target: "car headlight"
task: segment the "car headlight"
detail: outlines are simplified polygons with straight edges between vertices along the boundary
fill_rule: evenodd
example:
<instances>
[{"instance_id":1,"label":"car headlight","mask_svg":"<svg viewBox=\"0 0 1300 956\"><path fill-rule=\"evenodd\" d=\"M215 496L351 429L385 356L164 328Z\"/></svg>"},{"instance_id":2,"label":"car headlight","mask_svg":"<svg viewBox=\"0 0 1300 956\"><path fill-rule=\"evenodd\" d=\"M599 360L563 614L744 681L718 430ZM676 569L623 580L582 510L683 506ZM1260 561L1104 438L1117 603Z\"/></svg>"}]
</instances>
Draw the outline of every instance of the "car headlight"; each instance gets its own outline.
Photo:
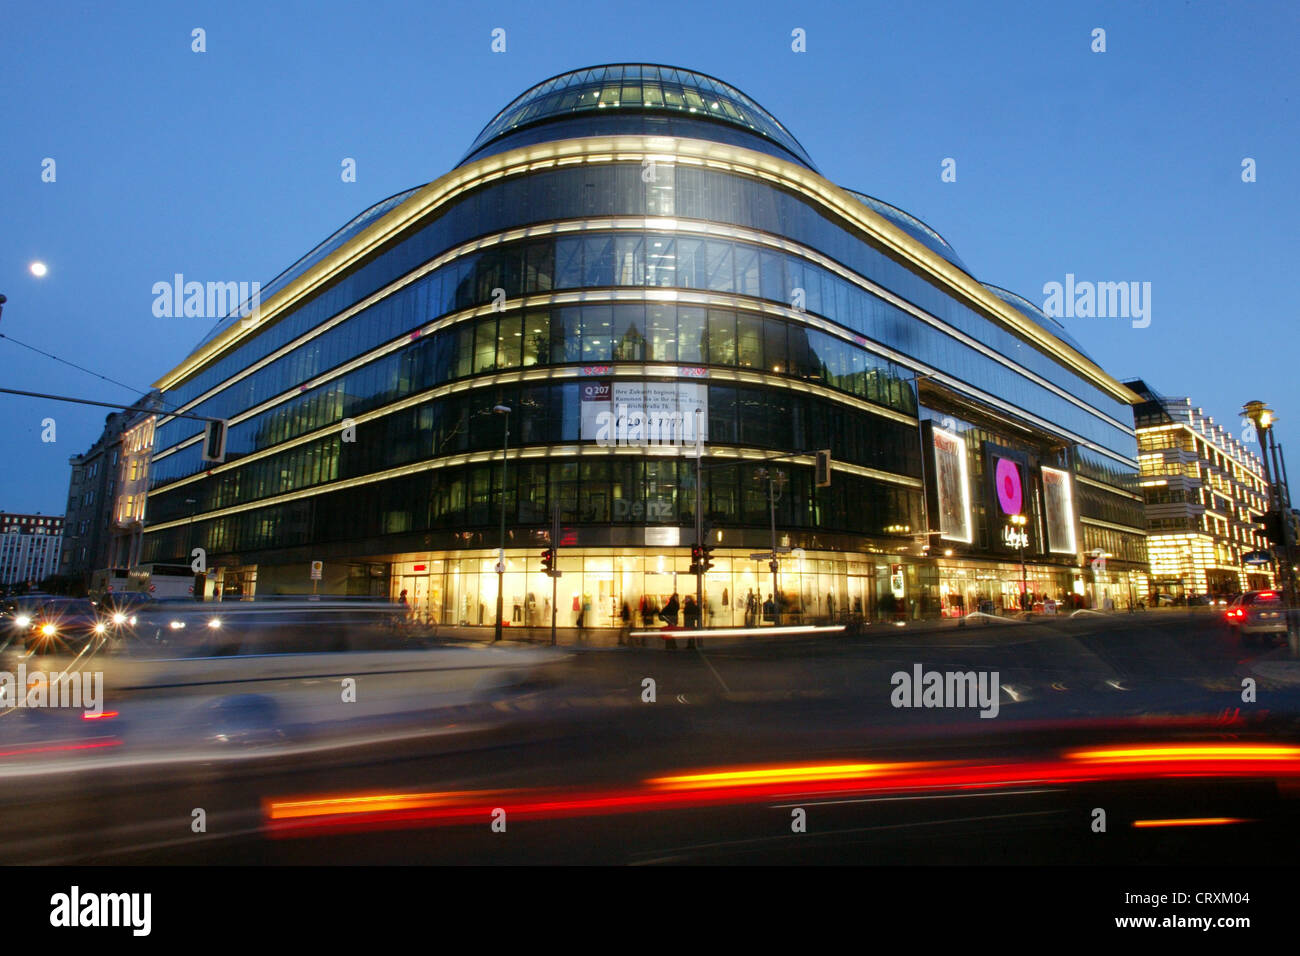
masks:
<instances>
[{"instance_id":1,"label":"car headlight","mask_svg":"<svg viewBox=\"0 0 1300 956\"><path fill-rule=\"evenodd\" d=\"M173 630L177 630L182 629L186 626L184 622L176 620L172 620L169 624L169 627Z\"/></svg>"},{"instance_id":2,"label":"car headlight","mask_svg":"<svg viewBox=\"0 0 1300 956\"><path fill-rule=\"evenodd\" d=\"M209 628L218 629L222 626L222 621L218 618L212 618L208 623Z\"/></svg>"},{"instance_id":3,"label":"car headlight","mask_svg":"<svg viewBox=\"0 0 1300 956\"><path fill-rule=\"evenodd\" d=\"M113 613L112 622L116 625L120 625L126 622L127 618L122 612Z\"/></svg>"},{"instance_id":4,"label":"car headlight","mask_svg":"<svg viewBox=\"0 0 1300 956\"><path fill-rule=\"evenodd\" d=\"M102 634L106 632L107 626L102 622L97 622L94 627L95 634Z\"/></svg>"},{"instance_id":5,"label":"car headlight","mask_svg":"<svg viewBox=\"0 0 1300 956\"><path fill-rule=\"evenodd\" d=\"M133 626L137 623L137 619L134 615L129 618L129 624Z\"/></svg>"},{"instance_id":6,"label":"car headlight","mask_svg":"<svg viewBox=\"0 0 1300 956\"><path fill-rule=\"evenodd\" d=\"M41 626L40 630L43 635L49 636L53 636L57 634L57 627L51 623L47 623Z\"/></svg>"},{"instance_id":7,"label":"car headlight","mask_svg":"<svg viewBox=\"0 0 1300 956\"><path fill-rule=\"evenodd\" d=\"M26 615L18 615L15 619L15 623L20 627L25 628L30 626L32 622L30 616Z\"/></svg>"}]
</instances>

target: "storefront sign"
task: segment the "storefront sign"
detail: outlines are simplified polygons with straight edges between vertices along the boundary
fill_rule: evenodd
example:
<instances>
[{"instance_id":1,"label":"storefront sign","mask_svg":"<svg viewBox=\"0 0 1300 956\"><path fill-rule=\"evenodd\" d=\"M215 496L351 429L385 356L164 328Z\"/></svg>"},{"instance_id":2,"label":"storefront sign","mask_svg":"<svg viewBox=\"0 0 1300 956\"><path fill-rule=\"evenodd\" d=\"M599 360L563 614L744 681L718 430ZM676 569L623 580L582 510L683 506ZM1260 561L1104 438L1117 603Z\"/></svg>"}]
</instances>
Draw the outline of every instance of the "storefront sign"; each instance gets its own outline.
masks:
<instances>
[{"instance_id":1,"label":"storefront sign","mask_svg":"<svg viewBox=\"0 0 1300 956\"><path fill-rule=\"evenodd\" d=\"M903 564L891 564L891 589L895 598L903 598L905 594L905 585L903 568Z\"/></svg>"}]
</instances>

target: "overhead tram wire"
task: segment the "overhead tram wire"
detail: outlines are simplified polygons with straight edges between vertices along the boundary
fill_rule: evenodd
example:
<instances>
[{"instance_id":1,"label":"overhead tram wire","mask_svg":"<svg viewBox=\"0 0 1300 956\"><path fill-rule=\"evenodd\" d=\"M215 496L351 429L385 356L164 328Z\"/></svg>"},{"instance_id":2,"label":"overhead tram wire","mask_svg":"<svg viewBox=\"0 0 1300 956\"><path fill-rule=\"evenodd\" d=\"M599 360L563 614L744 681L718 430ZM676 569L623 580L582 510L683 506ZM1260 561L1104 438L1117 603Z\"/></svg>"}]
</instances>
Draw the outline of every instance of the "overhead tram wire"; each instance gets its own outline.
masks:
<instances>
[{"instance_id":1,"label":"overhead tram wire","mask_svg":"<svg viewBox=\"0 0 1300 956\"><path fill-rule=\"evenodd\" d=\"M128 389L142 398L147 397L152 389L140 389L89 369L16 339L6 333L0 333L0 338L8 341L78 370L94 376L115 385Z\"/></svg>"}]
</instances>

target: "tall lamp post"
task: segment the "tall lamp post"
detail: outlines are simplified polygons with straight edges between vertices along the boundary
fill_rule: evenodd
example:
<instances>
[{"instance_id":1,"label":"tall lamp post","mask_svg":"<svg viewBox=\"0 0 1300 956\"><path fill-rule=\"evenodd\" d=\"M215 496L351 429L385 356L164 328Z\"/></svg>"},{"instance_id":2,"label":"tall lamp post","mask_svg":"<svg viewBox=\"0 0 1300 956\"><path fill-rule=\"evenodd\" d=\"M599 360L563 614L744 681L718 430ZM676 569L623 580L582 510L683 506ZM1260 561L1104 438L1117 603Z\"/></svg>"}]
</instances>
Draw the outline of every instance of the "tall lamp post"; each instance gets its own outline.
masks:
<instances>
[{"instance_id":1,"label":"tall lamp post","mask_svg":"<svg viewBox=\"0 0 1300 956\"><path fill-rule=\"evenodd\" d=\"M505 567L506 484L510 406L495 405L492 412L504 415L501 500L500 515L500 547L496 566L497 580L496 616L494 642L499 642L502 638L503 616L504 608L503 578Z\"/></svg>"},{"instance_id":2,"label":"tall lamp post","mask_svg":"<svg viewBox=\"0 0 1300 956\"><path fill-rule=\"evenodd\" d=\"M1269 542L1274 545L1281 545L1282 560L1278 562L1280 582L1288 609L1295 601L1294 584L1292 570L1294 562L1288 525L1287 504L1279 483L1281 476L1270 469L1270 443L1276 444L1272 437L1272 428L1277 420L1275 413L1262 401L1254 400L1246 403L1242 411L1256 427L1261 447L1261 457L1267 489L1267 512L1278 514L1282 538L1281 542ZM1275 546L1273 552L1276 558L1277 552Z\"/></svg>"},{"instance_id":3,"label":"tall lamp post","mask_svg":"<svg viewBox=\"0 0 1300 956\"><path fill-rule=\"evenodd\" d=\"M1027 516L1023 514L1010 515L1010 521L1016 528L1016 540L1019 552L1021 567L1021 578L1020 601L1021 610L1026 610L1027 576L1025 558L1025 546L1027 542L1027 533L1025 529L1028 522Z\"/></svg>"}]
</instances>

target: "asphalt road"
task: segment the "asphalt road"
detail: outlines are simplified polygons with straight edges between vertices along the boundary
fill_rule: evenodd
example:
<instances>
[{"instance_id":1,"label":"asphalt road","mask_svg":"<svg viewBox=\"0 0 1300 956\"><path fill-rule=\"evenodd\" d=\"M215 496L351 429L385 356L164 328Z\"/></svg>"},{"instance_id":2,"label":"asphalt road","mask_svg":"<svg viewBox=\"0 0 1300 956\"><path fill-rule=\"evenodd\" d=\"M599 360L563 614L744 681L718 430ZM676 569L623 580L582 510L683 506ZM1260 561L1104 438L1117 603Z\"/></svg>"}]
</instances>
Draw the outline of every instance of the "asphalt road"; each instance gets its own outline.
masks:
<instances>
[{"instance_id":1,"label":"asphalt road","mask_svg":"<svg viewBox=\"0 0 1300 956\"><path fill-rule=\"evenodd\" d=\"M295 754L215 748L185 763L91 768L16 777L0 772L0 861L12 863L346 863L777 861L821 862L903 862L920 852L926 862L1063 862L1070 843L1043 833L1082 807L1078 792L1032 788L946 800L873 800L866 820L862 800L818 800L816 825L803 834L791 831L792 806L778 798L665 808L645 803L646 780L694 771L860 761L919 761L1032 754L1065 739L1089 741L1120 727L1152 728L1196 716L1215 722L1300 715L1300 685L1261 676L1261 658L1287 658L1286 650L1241 646L1215 616L1151 613L931 630L879 627L857 636L705 643L704 648L591 648L542 669L526 692L432 713L417 733ZM891 703L892 675L920 670L994 672L1001 690L996 718L981 718L976 708L900 708ZM379 799L391 812L384 818L296 833L272 824L275 813L325 796L348 801ZM1199 806L1206 793L1190 784L1155 797L1165 805ZM453 820L442 807L468 793L482 805ZM1256 799L1220 785L1216 800ZM1257 681L1256 702L1241 700L1246 677ZM573 793L592 798L575 810L565 802ZM1114 798L1150 802L1149 792ZM489 809L505 811L495 830Z\"/></svg>"}]
</instances>

